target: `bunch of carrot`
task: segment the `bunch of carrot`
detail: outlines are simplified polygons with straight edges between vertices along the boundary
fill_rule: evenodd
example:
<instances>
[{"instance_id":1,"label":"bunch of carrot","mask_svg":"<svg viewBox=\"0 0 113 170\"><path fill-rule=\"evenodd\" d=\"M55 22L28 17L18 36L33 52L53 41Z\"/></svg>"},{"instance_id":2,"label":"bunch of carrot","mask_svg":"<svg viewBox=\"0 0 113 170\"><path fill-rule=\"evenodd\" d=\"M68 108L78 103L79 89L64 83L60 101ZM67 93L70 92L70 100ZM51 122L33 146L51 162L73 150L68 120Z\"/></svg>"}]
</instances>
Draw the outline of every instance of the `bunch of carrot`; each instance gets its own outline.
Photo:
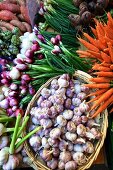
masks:
<instances>
[{"instance_id":1,"label":"bunch of carrot","mask_svg":"<svg viewBox=\"0 0 113 170\"><path fill-rule=\"evenodd\" d=\"M25 0L2 0L4 1L0 2L0 28L5 31L5 30L9 30L11 31L16 27L17 27L21 30L20 31L21 34L28 31L29 32L31 32L32 31L30 23L30 21L27 8L26 5Z\"/></svg>"},{"instance_id":2,"label":"bunch of carrot","mask_svg":"<svg viewBox=\"0 0 113 170\"><path fill-rule=\"evenodd\" d=\"M108 11L107 15L108 19L107 23L103 23L98 21L99 20L94 19L95 23L95 28L90 27L94 35L94 37L92 37L86 33L83 33L84 37L88 40L81 39L83 38L78 38L81 43L88 49L85 51L78 50L77 53L83 58L91 58L93 62L92 71L93 69L93 75L95 75L95 77L94 77L89 80L93 82L89 84L84 85L92 89L95 89L96 91L91 93L89 96L96 96L88 102L92 103L93 101L93 104L90 110L91 112L94 108L95 110L95 111L93 115L90 116L92 117L96 117L99 113L103 112L106 108L112 104L113 104L113 18L112 18L110 13ZM112 108L110 112L113 112L113 110Z\"/></svg>"}]
</instances>

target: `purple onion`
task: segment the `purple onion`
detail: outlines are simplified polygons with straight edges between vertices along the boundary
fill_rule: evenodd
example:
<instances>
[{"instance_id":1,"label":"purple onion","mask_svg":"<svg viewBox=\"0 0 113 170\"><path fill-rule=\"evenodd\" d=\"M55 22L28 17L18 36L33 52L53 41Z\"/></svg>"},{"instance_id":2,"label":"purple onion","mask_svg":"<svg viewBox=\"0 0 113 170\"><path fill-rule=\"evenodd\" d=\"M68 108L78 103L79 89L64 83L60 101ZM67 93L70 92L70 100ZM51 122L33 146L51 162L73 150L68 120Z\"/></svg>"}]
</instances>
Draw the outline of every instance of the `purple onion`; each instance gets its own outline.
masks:
<instances>
[{"instance_id":1,"label":"purple onion","mask_svg":"<svg viewBox=\"0 0 113 170\"><path fill-rule=\"evenodd\" d=\"M10 83L8 79L4 78L6 79L2 79L1 82L3 85L9 85L9 83Z\"/></svg>"},{"instance_id":2,"label":"purple onion","mask_svg":"<svg viewBox=\"0 0 113 170\"><path fill-rule=\"evenodd\" d=\"M27 86L28 85L26 81L25 80L21 80L21 85L23 86Z\"/></svg>"},{"instance_id":3,"label":"purple onion","mask_svg":"<svg viewBox=\"0 0 113 170\"><path fill-rule=\"evenodd\" d=\"M46 42L45 41L44 37L40 34L37 35L38 39L42 42Z\"/></svg>"},{"instance_id":4,"label":"purple onion","mask_svg":"<svg viewBox=\"0 0 113 170\"><path fill-rule=\"evenodd\" d=\"M18 86L19 85L13 83L10 85L10 89L13 90L17 90Z\"/></svg>"},{"instance_id":5,"label":"purple onion","mask_svg":"<svg viewBox=\"0 0 113 170\"><path fill-rule=\"evenodd\" d=\"M34 60L30 58L27 58L25 59L26 63L32 64L34 61Z\"/></svg>"},{"instance_id":6,"label":"purple onion","mask_svg":"<svg viewBox=\"0 0 113 170\"><path fill-rule=\"evenodd\" d=\"M38 43L36 45L36 43L32 45L31 50L34 52L40 50L40 47Z\"/></svg>"},{"instance_id":7,"label":"purple onion","mask_svg":"<svg viewBox=\"0 0 113 170\"><path fill-rule=\"evenodd\" d=\"M17 106L13 106L12 109L13 113L14 112L19 108Z\"/></svg>"},{"instance_id":8,"label":"purple onion","mask_svg":"<svg viewBox=\"0 0 113 170\"><path fill-rule=\"evenodd\" d=\"M12 108L8 108L7 111L8 116L9 116L13 115L13 111Z\"/></svg>"},{"instance_id":9,"label":"purple onion","mask_svg":"<svg viewBox=\"0 0 113 170\"><path fill-rule=\"evenodd\" d=\"M36 93L35 89L31 86L29 88L29 92L32 96L33 95Z\"/></svg>"},{"instance_id":10,"label":"purple onion","mask_svg":"<svg viewBox=\"0 0 113 170\"><path fill-rule=\"evenodd\" d=\"M13 61L14 64L16 65L20 64L24 64L24 63L23 59L17 58L16 57Z\"/></svg>"},{"instance_id":11,"label":"purple onion","mask_svg":"<svg viewBox=\"0 0 113 170\"><path fill-rule=\"evenodd\" d=\"M19 94L15 91L10 91L9 93L9 97L14 97L18 95Z\"/></svg>"},{"instance_id":12,"label":"purple onion","mask_svg":"<svg viewBox=\"0 0 113 170\"><path fill-rule=\"evenodd\" d=\"M27 69L29 67L25 64L20 64L16 65L16 68L19 70L23 71Z\"/></svg>"},{"instance_id":13,"label":"purple onion","mask_svg":"<svg viewBox=\"0 0 113 170\"><path fill-rule=\"evenodd\" d=\"M61 53L61 50L59 46L55 45L53 51L52 49L52 53L57 55L57 54Z\"/></svg>"},{"instance_id":14,"label":"purple onion","mask_svg":"<svg viewBox=\"0 0 113 170\"><path fill-rule=\"evenodd\" d=\"M3 79L9 79L10 80L11 79L9 73L9 71L2 71L1 76Z\"/></svg>"},{"instance_id":15,"label":"purple onion","mask_svg":"<svg viewBox=\"0 0 113 170\"><path fill-rule=\"evenodd\" d=\"M25 52L25 56L28 58L32 59L34 56L34 51L33 51L29 49ZM34 45L35 45L35 44L34 43Z\"/></svg>"},{"instance_id":16,"label":"purple onion","mask_svg":"<svg viewBox=\"0 0 113 170\"><path fill-rule=\"evenodd\" d=\"M38 54L37 58L40 60L42 60L44 57L44 55L42 54Z\"/></svg>"},{"instance_id":17,"label":"purple onion","mask_svg":"<svg viewBox=\"0 0 113 170\"><path fill-rule=\"evenodd\" d=\"M57 38L52 37L51 40L50 40L53 45L58 45L59 41Z\"/></svg>"},{"instance_id":18,"label":"purple onion","mask_svg":"<svg viewBox=\"0 0 113 170\"><path fill-rule=\"evenodd\" d=\"M18 100L16 98L12 98L9 100L9 104L11 107L19 105L18 104Z\"/></svg>"},{"instance_id":19,"label":"purple onion","mask_svg":"<svg viewBox=\"0 0 113 170\"><path fill-rule=\"evenodd\" d=\"M29 82L31 79L31 78L28 74L23 74L21 77L21 79L27 81L25 82Z\"/></svg>"},{"instance_id":20,"label":"purple onion","mask_svg":"<svg viewBox=\"0 0 113 170\"><path fill-rule=\"evenodd\" d=\"M20 92L20 94L25 95L27 92L27 88L22 88Z\"/></svg>"},{"instance_id":21,"label":"purple onion","mask_svg":"<svg viewBox=\"0 0 113 170\"><path fill-rule=\"evenodd\" d=\"M69 88L67 88L66 95L68 97L72 98L74 94L73 90Z\"/></svg>"},{"instance_id":22,"label":"purple onion","mask_svg":"<svg viewBox=\"0 0 113 170\"><path fill-rule=\"evenodd\" d=\"M9 102L7 98L3 99L5 100L0 101L0 107L4 109L8 109L9 105Z\"/></svg>"},{"instance_id":23,"label":"purple onion","mask_svg":"<svg viewBox=\"0 0 113 170\"><path fill-rule=\"evenodd\" d=\"M56 39L60 41L62 41L62 39L61 35L57 34L59 35L56 35Z\"/></svg>"}]
</instances>

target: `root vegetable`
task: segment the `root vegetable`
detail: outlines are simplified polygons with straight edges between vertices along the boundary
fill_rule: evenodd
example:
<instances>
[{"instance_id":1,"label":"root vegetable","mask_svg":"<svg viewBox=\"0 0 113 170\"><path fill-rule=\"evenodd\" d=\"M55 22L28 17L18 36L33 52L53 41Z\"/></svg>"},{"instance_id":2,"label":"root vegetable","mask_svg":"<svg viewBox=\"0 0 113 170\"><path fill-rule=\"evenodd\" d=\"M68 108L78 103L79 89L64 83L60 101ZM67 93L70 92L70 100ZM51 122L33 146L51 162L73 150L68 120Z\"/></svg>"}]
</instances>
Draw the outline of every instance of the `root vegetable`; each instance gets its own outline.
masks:
<instances>
[{"instance_id":1,"label":"root vegetable","mask_svg":"<svg viewBox=\"0 0 113 170\"><path fill-rule=\"evenodd\" d=\"M68 120L72 119L73 115L73 111L69 110L64 110L63 114L64 118Z\"/></svg>"},{"instance_id":2,"label":"root vegetable","mask_svg":"<svg viewBox=\"0 0 113 170\"><path fill-rule=\"evenodd\" d=\"M53 149L52 147L53 152L53 156L56 157L58 157L60 153L60 151L58 147L54 147Z\"/></svg>"},{"instance_id":3,"label":"root vegetable","mask_svg":"<svg viewBox=\"0 0 113 170\"><path fill-rule=\"evenodd\" d=\"M73 105L78 107L81 103L81 100L78 98L74 98L73 97L72 102Z\"/></svg>"},{"instance_id":4,"label":"root vegetable","mask_svg":"<svg viewBox=\"0 0 113 170\"><path fill-rule=\"evenodd\" d=\"M7 10L12 12L13 13L20 13L20 6L16 4L10 3L3 1L4 2L0 2L0 10Z\"/></svg>"},{"instance_id":5,"label":"root vegetable","mask_svg":"<svg viewBox=\"0 0 113 170\"><path fill-rule=\"evenodd\" d=\"M34 148L37 148L41 146L41 138L38 136L32 136L29 140L30 145Z\"/></svg>"},{"instance_id":6,"label":"root vegetable","mask_svg":"<svg viewBox=\"0 0 113 170\"><path fill-rule=\"evenodd\" d=\"M90 154L94 152L94 147L92 143L88 141L89 142L85 142L87 143L83 145L83 149L86 153L90 153Z\"/></svg>"},{"instance_id":7,"label":"root vegetable","mask_svg":"<svg viewBox=\"0 0 113 170\"><path fill-rule=\"evenodd\" d=\"M66 163L65 166L65 170L73 170L77 169L77 163L74 161L70 161Z\"/></svg>"},{"instance_id":8,"label":"root vegetable","mask_svg":"<svg viewBox=\"0 0 113 170\"><path fill-rule=\"evenodd\" d=\"M56 139L60 138L61 133L61 129L59 128L55 128L51 130L50 135L50 136L52 139Z\"/></svg>"},{"instance_id":9,"label":"root vegetable","mask_svg":"<svg viewBox=\"0 0 113 170\"><path fill-rule=\"evenodd\" d=\"M59 144L59 147L60 151L66 150L68 145L68 144L65 140L61 140Z\"/></svg>"},{"instance_id":10,"label":"root vegetable","mask_svg":"<svg viewBox=\"0 0 113 170\"><path fill-rule=\"evenodd\" d=\"M17 17L18 17L20 21L25 21L23 16L21 15L23 14L18 14Z\"/></svg>"},{"instance_id":11,"label":"root vegetable","mask_svg":"<svg viewBox=\"0 0 113 170\"><path fill-rule=\"evenodd\" d=\"M80 124L77 126L77 134L81 136L81 137L85 135L86 133L86 127L84 125Z\"/></svg>"},{"instance_id":12,"label":"root vegetable","mask_svg":"<svg viewBox=\"0 0 113 170\"><path fill-rule=\"evenodd\" d=\"M27 7L23 5L21 5L20 8L21 13L23 16L26 22L30 24L30 20Z\"/></svg>"},{"instance_id":13,"label":"root vegetable","mask_svg":"<svg viewBox=\"0 0 113 170\"><path fill-rule=\"evenodd\" d=\"M71 153L68 151L64 151L60 153L59 160L60 160L65 163L71 160Z\"/></svg>"},{"instance_id":14,"label":"root vegetable","mask_svg":"<svg viewBox=\"0 0 113 170\"><path fill-rule=\"evenodd\" d=\"M26 28L27 32L31 32L30 33L32 32L32 28L31 28L30 24L29 24L26 22L22 22L22 25L23 23Z\"/></svg>"},{"instance_id":15,"label":"root vegetable","mask_svg":"<svg viewBox=\"0 0 113 170\"><path fill-rule=\"evenodd\" d=\"M7 29L11 31L15 28L12 24L2 21L0 21L0 26L5 27Z\"/></svg>"},{"instance_id":16,"label":"root vegetable","mask_svg":"<svg viewBox=\"0 0 113 170\"><path fill-rule=\"evenodd\" d=\"M7 10L1 10L0 13L0 20L6 21L17 20L19 19L11 12Z\"/></svg>"},{"instance_id":17,"label":"root vegetable","mask_svg":"<svg viewBox=\"0 0 113 170\"><path fill-rule=\"evenodd\" d=\"M10 22L13 26L18 27L22 32L26 32L27 30L25 26L23 25L25 24L21 24L23 23L14 19L13 18Z\"/></svg>"},{"instance_id":18,"label":"root vegetable","mask_svg":"<svg viewBox=\"0 0 113 170\"><path fill-rule=\"evenodd\" d=\"M0 26L0 27L2 30L3 31L7 31L7 28L5 27Z\"/></svg>"},{"instance_id":19,"label":"root vegetable","mask_svg":"<svg viewBox=\"0 0 113 170\"><path fill-rule=\"evenodd\" d=\"M58 115L56 119L57 125L59 125L61 127L66 125L67 124L67 120L61 115L59 115L59 117Z\"/></svg>"},{"instance_id":20,"label":"root vegetable","mask_svg":"<svg viewBox=\"0 0 113 170\"><path fill-rule=\"evenodd\" d=\"M0 166L4 165L7 161L9 157L9 148L8 147L4 147L1 151L0 149Z\"/></svg>"},{"instance_id":21,"label":"root vegetable","mask_svg":"<svg viewBox=\"0 0 113 170\"><path fill-rule=\"evenodd\" d=\"M58 169L60 170L64 170L65 168L65 163L64 162L60 160L58 163Z\"/></svg>"},{"instance_id":22,"label":"root vegetable","mask_svg":"<svg viewBox=\"0 0 113 170\"><path fill-rule=\"evenodd\" d=\"M52 125L52 121L49 119L42 119L41 118L40 123L43 127L45 129L50 128Z\"/></svg>"},{"instance_id":23,"label":"root vegetable","mask_svg":"<svg viewBox=\"0 0 113 170\"><path fill-rule=\"evenodd\" d=\"M76 140L77 136L75 133L73 133L67 132L65 135L67 140L74 142Z\"/></svg>"},{"instance_id":24,"label":"root vegetable","mask_svg":"<svg viewBox=\"0 0 113 170\"><path fill-rule=\"evenodd\" d=\"M4 2L15 4L17 4L17 0L4 0Z\"/></svg>"},{"instance_id":25,"label":"root vegetable","mask_svg":"<svg viewBox=\"0 0 113 170\"><path fill-rule=\"evenodd\" d=\"M52 158L52 151L45 149L43 150L42 151L41 156L46 162L51 160Z\"/></svg>"}]
</instances>

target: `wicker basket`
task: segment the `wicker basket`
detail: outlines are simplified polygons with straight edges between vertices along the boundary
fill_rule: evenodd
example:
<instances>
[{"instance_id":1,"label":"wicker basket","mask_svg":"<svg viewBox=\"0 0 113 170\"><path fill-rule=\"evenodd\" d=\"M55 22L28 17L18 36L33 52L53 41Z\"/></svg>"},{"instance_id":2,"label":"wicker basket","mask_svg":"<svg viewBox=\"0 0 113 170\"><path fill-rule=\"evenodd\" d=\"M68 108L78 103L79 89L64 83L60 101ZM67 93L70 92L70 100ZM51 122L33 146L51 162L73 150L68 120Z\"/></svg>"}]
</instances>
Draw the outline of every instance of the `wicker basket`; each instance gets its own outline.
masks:
<instances>
[{"instance_id":1,"label":"wicker basket","mask_svg":"<svg viewBox=\"0 0 113 170\"><path fill-rule=\"evenodd\" d=\"M90 168L90 167L96 159L104 143L105 137L106 137L106 133L108 125L108 121L107 116L108 114L106 109L103 114L101 116L101 128L102 138L96 143L95 148L95 152L90 155L87 160L86 164L85 164L81 166L79 166L77 170L84 170ZM43 164L45 163L40 161L42 160L38 157L37 156L32 149L29 144L28 141L25 141L25 144L24 144L26 152L30 159L31 159L32 163L36 168L33 169L40 170L51 170L45 165L47 164ZM51 81L55 78L60 77L58 76L56 77L55 77L49 80L42 86L41 87L34 96L31 101L28 105L25 115L25 118L27 114L28 115L31 109L34 105L36 101L40 95L41 90L45 87L48 87L49 86ZM82 71L78 71L80 70L76 71L74 75L72 76L75 77L79 78L85 82L90 83L92 83L88 79L92 77L88 74ZM27 130L26 128L23 134L24 135L26 135L27 131Z\"/></svg>"}]
</instances>

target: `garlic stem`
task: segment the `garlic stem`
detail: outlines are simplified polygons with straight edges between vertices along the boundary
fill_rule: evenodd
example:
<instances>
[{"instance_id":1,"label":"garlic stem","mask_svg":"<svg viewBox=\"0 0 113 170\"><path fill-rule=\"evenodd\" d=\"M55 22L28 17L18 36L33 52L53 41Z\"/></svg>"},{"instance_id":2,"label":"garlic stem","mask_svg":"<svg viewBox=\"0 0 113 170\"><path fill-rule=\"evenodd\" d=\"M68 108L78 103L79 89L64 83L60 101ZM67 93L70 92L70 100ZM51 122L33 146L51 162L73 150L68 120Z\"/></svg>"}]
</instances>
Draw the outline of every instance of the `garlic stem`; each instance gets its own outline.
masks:
<instances>
[{"instance_id":1,"label":"garlic stem","mask_svg":"<svg viewBox=\"0 0 113 170\"><path fill-rule=\"evenodd\" d=\"M15 148L18 149L18 146L19 148L21 144L35 133L39 131L42 127L43 126L40 126L34 129L34 130L30 132L24 137L16 144Z\"/></svg>"},{"instance_id":2,"label":"garlic stem","mask_svg":"<svg viewBox=\"0 0 113 170\"><path fill-rule=\"evenodd\" d=\"M21 118L21 114L18 114L15 125L15 127L12 139L9 150L9 153L12 154L14 153L15 145L15 143L17 139L17 134L20 122Z\"/></svg>"},{"instance_id":3,"label":"garlic stem","mask_svg":"<svg viewBox=\"0 0 113 170\"><path fill-rule=\"evenodd\" d=\"M5 117L0 118L0 123L5 122L9 122L14 120L14 118L5 116Z\"/></svg>"},{"instance_id":4,"label":"garlic stem","mask_svg":"<svg viewBox=\"0 0 113 170\"><path fill-rule=\"evenodd\" d=\"M29 116L27 116L22 124L22 125L17 134L17 138L20 136L27 123L29 119Z\"/></svg>"}]
</instances>

